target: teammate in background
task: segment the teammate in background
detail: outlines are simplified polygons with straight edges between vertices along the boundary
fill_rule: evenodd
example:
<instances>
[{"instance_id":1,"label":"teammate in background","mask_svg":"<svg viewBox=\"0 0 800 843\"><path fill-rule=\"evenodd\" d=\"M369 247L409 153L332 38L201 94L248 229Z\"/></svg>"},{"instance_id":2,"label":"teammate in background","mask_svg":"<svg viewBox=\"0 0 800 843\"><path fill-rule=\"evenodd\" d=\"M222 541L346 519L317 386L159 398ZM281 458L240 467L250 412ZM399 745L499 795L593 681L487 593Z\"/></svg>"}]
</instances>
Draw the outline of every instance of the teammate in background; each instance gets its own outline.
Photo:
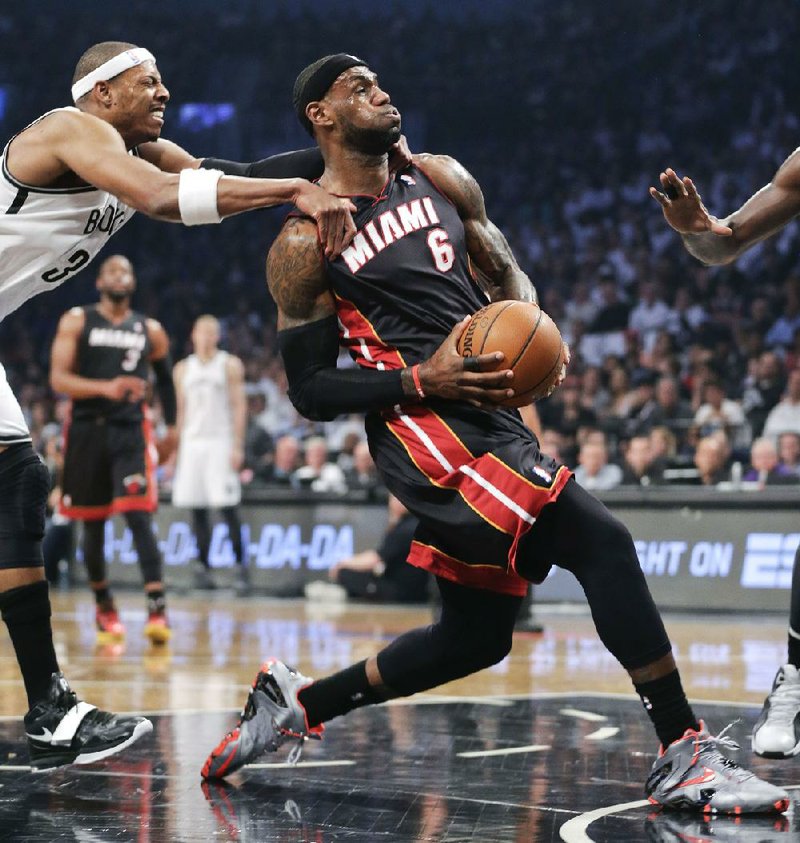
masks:
<instances>
[{"instance_id":1,"label":"teammate in background","mask_svg":"<svg viewBox=\"0 0 800 843\"><path fill-rule=\"evenodd\" d=\"M529 581L541 581L555 562L573 572L584 589L601 639L628 671L664 747L646 784L651 800L660 804L730 812L787 810L789 796L723 757L718 741L696 719L686 699L662 621L650 596L629 531L574 481L569 470L541 453L538 442L516 412L496 406L513 391L513 373L502 368L502 355L490 354L464 359L455 347L466 320L487 301L468 269L472 262L485 274L492 299L535 300L535 289L517 264L501 232L488 219L479 185L458 163L444 156L415 156L413 165L390 176L386 153L400 133L400 115L363 60L342 54L321 59L300 72L293 95L299 118L318 140L327 167L320 183L333 192L354 197L358 235L339 259L326 260L309 219L290 218L270 250L267 266L270 289L278 307L278 338L294 404L309 419L328 419L345 412L367 412L366 429L371 451L388 488L419 520L408 561L435 574L442 599L442 615L435 624L403 634L375 656L316 682L272 659L259 672L237 727L212 751L201 773L206 777L226 776L266 750L275 750L288 739L320 738L324 722L358 707L419 692L475 672L501 660L510 650L514 622ZM353 369L336 368L340 341L359 364Z\"/></svg>"},{"instance_id":2,"label":"teammate in background","mask_svg":"<svg viewBox=\"0 0 800 843\"><path fill-rule=\"evenodd\" d=\"M777 233L800 213L800 150L795 150L778 169L771 182L750 197L741 208L721 219L708 213L691 178L681 177L669 167L659 177L661 190L651 186L650 193L660 205L667 223L681 235L684 246L690 254L707 265L729 264L754 245ZM788 637L788 662L778 669L770 692L765 701L752 735L752 748L755 753L769 758L782 758L794 756L800 752L800 546L795 555L792 583Z\"/></svg>"},{"instance_id":3,"label":"teammate in background","mask_svg":"<svg viewBox=\"0 0 800 843\"><path fill-rule=\"evenodd\" d=\"M354 230L348 201L332 197L300 176L314 176L321 160L318 151L313 151L310 172L307 153L288 154L250 166L247 179L223 177L210 160L200 161L173 144L159 140L169 95L150 52L123 42L103 42L90 47L79 59L73 76L72 97L76 107L51 110L11 139L0 156L0 321L36 294L55 288L88 264L137 209L153 217L192 225L219 222L222 217L255 208L291 202L318 221L321 240L331 256L347 244ZM5 539L0 550L0 615L7 626L24 684L29 708L25 721L31 765L38 769L97 760L116 753L153 729L147 718L114 716L79 700L59 670L52 639L51 612L41 547L49 485L48 471L34 452L24 416L0 365L0 528Z\"/></svg>"},{"instance_id":4,"label":"teammate in background","mask_svg":"<svg viewBox=\"0 0 800 843\"><path fill-rule=\"evenodd\" d=\"M145 634L153 643L165 643L171 634L166 615L162 575L163 561L152 528L152 514L158 506L158 492L155 474L156 450L145 397L150 369L154 372L167 433L162 447L165 459L175 447L176 398L172 378L168 338L161 324L131 309L130 302L135 289L135 275L128 259L116 254L102 262L95 282L101 298L97 306L72 308L61 318L51 352L50 384L53 390L72 398L71 418L65 429L65 449L60 514L83 523L83 557L96 603L97 634L99 642L125 638L125 629L119 618L107 576L104 542L106 519L122 513L131 532L143 578L148 612Z\"/></svg>"},{"instance_id":5,"label":"teammate in background","mask_svg":"<svg viewBox=\"0 0 800 843\"><path fill-rule=\"evenodd\" d=\"M178 405L177 426L179 441L177 461L172 491L173 505L191 509L200 565L198 584L206 588L215 588L209 565L211 538L210 508L219 509L227 525L237 564L236 590L244 594L250 586L244 557L238 505L241 499L239 472L243 462L246 421L246 405L243 364L239 358L218 348L220 337L220 324L213 315L202 315L194 323L191 337L194 353L176 364L173 374Z\"/></svg>"}]
</instances>

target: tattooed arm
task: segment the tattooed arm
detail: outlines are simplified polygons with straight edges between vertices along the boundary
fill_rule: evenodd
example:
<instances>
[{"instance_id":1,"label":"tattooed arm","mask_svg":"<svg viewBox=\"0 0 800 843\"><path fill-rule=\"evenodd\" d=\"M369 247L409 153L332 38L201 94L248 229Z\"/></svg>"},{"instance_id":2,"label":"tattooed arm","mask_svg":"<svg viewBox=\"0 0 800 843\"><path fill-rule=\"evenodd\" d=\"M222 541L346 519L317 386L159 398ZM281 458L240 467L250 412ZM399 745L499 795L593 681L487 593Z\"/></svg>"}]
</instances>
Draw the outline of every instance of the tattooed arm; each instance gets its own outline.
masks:
<instances>
[{"instance_id":1,"label":"tattooed arm","mask_svg":"<svg viewBox=\"0 0 800 843\"><path fill-rule=\"evenodd\" d=\"M300 413L313 420L330 420L343 413L380 410L419 399L411 368L392 370L364 369L338 369L339 333L334 300L330 291L315 225L308 219L289 219L270 250L267 261L268 285L278 308L278 340L289 384L289 397ZM493 404L509 395L508 389L497 388L508 382L508 372L465 371L465 360L456 351L456 341L464 323L460 323L429 360L419 365L418 375L427 395L470 401L481 406ZM476 357L476 367L497 365L498 359L494 354Z\"/></svg>"},{"instance_id":2,"label":"tattooed arm","mask_svg":"<svg viewBox=\"0 0 800 843\"><path fill-rule=\"evenodd\" d=\"M453 202L464 224L468 252L479 281L493 301L508 299L537 302L537 294L533 283L517 264L507 240L497 226L488 219L482 192L477 182L463 166L449 156L422 154L414 156L414 163L433 179L442 192Z\"/></svg>"}]
</instances>

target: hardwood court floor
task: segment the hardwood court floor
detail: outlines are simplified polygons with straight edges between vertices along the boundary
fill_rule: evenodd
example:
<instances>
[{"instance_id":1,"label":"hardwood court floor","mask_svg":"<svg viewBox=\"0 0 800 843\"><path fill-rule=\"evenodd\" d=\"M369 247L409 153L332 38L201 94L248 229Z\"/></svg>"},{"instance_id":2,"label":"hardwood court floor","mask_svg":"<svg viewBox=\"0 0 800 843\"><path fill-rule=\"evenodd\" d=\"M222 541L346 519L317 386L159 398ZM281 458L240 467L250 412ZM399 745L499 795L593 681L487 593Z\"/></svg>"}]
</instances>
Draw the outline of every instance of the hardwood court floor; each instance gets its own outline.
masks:
<instances>
[{"instance_id":1,"label":"hardwood court floor","mask_svg":"<svg viewBox=\"0 0 800 843\"><path fill-rule=\"evenodd\" d=\"M86 594L78 592L53 596L57 647L64 672L81 696L108 709L151 712L156 732L116 759L92 766L38 775L28 772L20 715L26 706L8 638L0 638L0 840L177 841L212 840L267 841L481 841L625 841L800 840L800 818L699 819L650 812L642 800L642 786L657 746L625 673L601 648L586 610L538 610L544 635L516 635L511 657L493 669L406 701L360 710L330 723L323 742L307 743L302 763L293 769L284 765L286 750L240 772L228 784L200 786L199 769L208 751L234 722L261 658L274 654L312 677L323 675L372 654L400 631L431 621L428 609L307 604L303 601L237 600L227 593L171 599L170 613L175 635L169 647L158 651L145 645L143 600L131 593L118 600L130 635L123 648L97 648L94 643L93 608ZM800 759L773 763L751 758L747 737L776 669L785 655L785 619L779 616L698 617L667 616L688 693L715 730L740 717L733 731L744 747L738 760L785 787L800 781Z\"/></svg>"}]
</instances>

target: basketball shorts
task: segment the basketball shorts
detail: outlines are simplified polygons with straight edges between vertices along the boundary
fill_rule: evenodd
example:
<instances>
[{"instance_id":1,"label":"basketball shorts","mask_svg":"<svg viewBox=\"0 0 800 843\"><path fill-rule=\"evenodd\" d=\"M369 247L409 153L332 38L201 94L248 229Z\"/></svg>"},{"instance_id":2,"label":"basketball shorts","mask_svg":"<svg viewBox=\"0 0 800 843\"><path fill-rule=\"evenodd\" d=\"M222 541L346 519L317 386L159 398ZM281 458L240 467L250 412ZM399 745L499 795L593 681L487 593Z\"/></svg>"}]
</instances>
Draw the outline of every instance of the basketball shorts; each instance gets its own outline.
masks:
<instances>
[{"instance_id":1,"label":"basketball shorts","mask_svg":"<svg viewBox=\"0 0 800 843\"><path fill-rule=\"evenodd\" d=\"M151 423L147 417L140 422L116 423L97 418L72 420L65 427L65 450L62 488L63 492L59 510L64 515L74 519L90 521L104 519L115 514L131 511L155 512L158 502L158 492L155 474L157 459Z\"/></svg>"},{"instance_id":2,"label":"basketball shorts","mask_svg":"<svg viewBox=\"0 0 800 843\"><path fill-rule=\"evenodd\" d=\"M8 383L4 367L0 364L0 446L4 446L32 440L20 406Z\"/></svg>"},{"instance_id":3,"label":"basketball shorts","mask_svg":"<svg viewBox=\"0 0 800 843\"><path fill-rule=\"evenodd\" d=\"M388 489L420 520L407 558L411 564L463 585L519 596L526 594L529 582L517 573L517 563L525 553L525 539L543 507L555 501L573 472L541 453L535 437L514 411L483 412L468 405L430 402L367 416L366 428L373 457ZM543 581L551 565L540 563L532 568L535 581Z\"/></svg>"},{"instance_id":4,"label":"basketball shorts","mask_svg":"<svg viewBox=\"0 0 800 843\"><path fill-rule=\"evenodd\" d=\"M229 439L207 438L199 439L182 437L179 446L175 475L173 481L172 500L174 505L183 508L224 508L238 505L241 499L241 488L238 475L231 467L231 443Z\"/></svg>"}]
</instances>

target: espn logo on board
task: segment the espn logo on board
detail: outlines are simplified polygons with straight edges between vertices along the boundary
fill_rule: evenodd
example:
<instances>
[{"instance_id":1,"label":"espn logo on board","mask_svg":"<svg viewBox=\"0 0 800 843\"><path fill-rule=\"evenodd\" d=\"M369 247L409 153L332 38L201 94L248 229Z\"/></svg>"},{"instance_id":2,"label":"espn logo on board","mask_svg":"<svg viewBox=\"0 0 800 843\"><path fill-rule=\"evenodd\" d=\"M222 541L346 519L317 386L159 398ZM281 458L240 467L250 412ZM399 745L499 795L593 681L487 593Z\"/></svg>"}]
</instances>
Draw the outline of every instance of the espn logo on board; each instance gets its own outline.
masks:
<instances>
[{"instance_id":1,"label":"espn logo on board","mask_svg":"<svg viewBox=\"0 0 800 843\"><path fill-rule=\"evenodd\" d=\"M749 533L747 537L740 584L745 588L765 588L790 589L795 553L800 542L800 533L785 534L781 533Z\"/></svg>"}]
</instances>

